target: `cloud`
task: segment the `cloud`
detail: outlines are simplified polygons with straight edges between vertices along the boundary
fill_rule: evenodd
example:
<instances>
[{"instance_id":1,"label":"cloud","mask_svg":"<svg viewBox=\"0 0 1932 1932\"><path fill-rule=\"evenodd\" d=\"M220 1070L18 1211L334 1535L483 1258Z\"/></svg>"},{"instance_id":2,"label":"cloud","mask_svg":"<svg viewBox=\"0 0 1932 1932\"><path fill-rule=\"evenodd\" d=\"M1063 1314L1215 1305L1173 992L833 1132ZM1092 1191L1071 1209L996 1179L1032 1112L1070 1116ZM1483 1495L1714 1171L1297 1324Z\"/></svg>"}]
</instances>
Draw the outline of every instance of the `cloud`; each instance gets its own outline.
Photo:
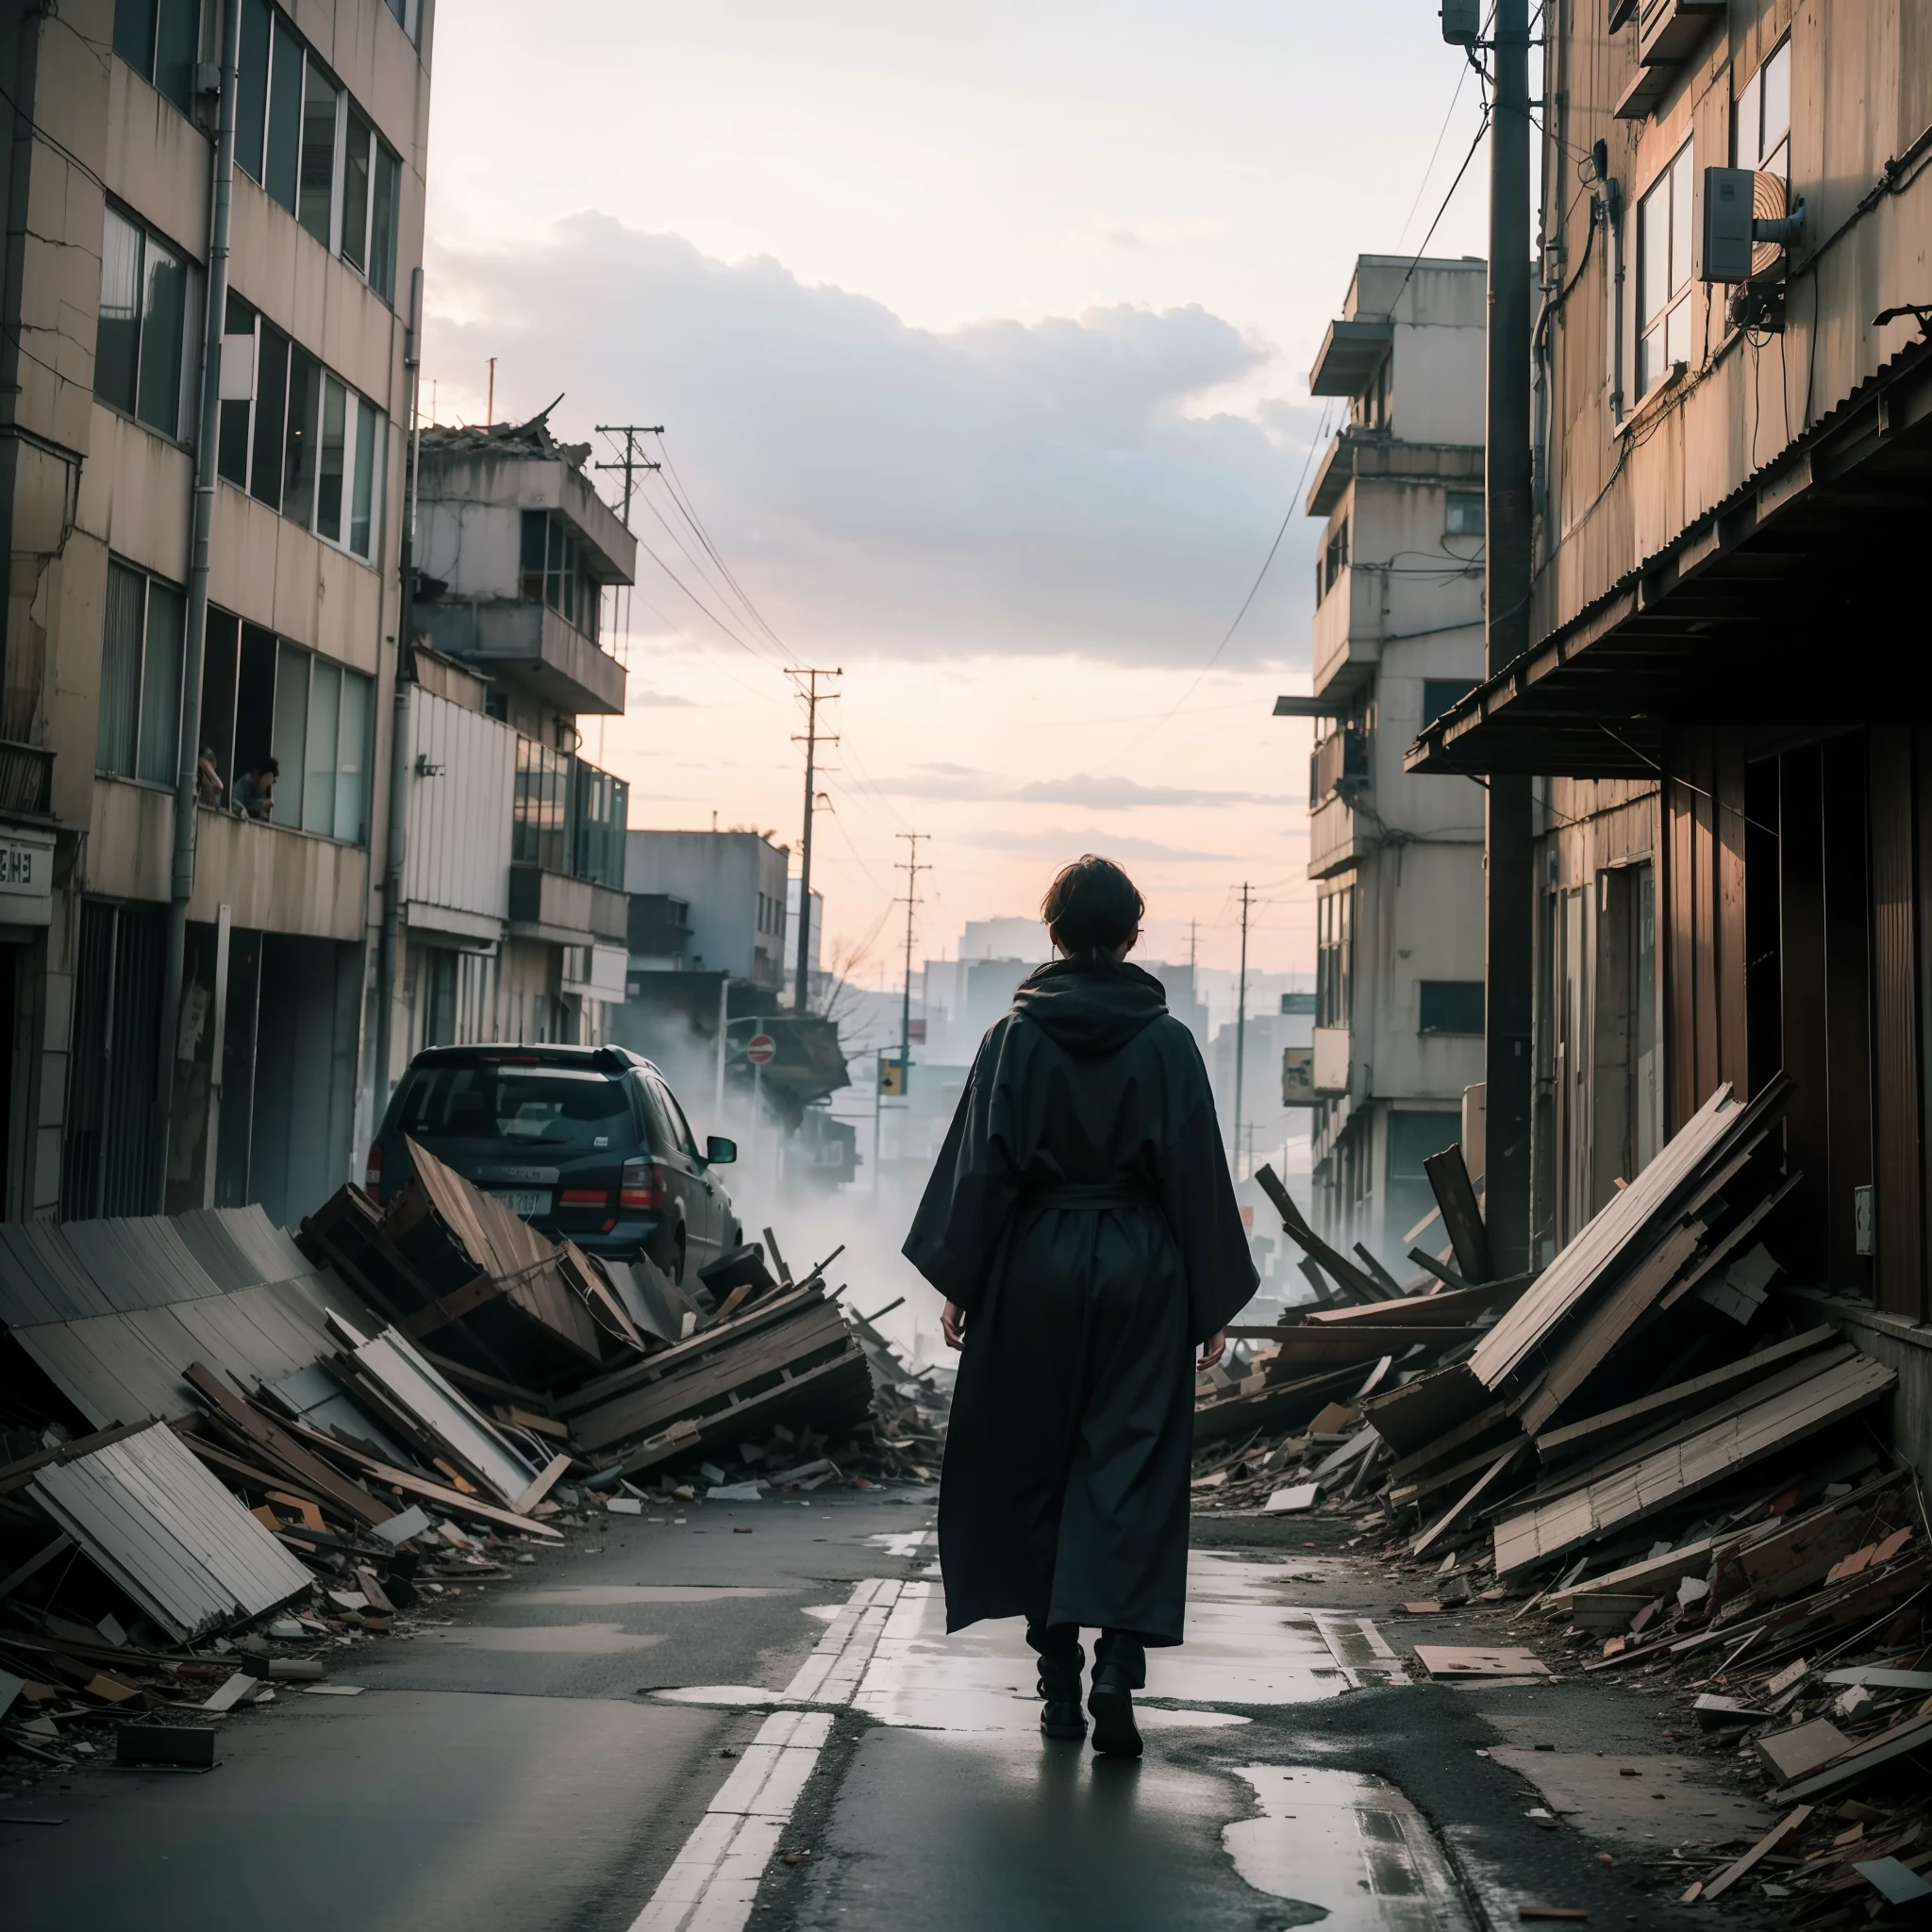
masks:
<instances>
[{"instance_id":1,"label":"cloud","mask_svg":"<svg viewBox=\"0 0 1932 1932\"><path fill-rule=\"evenodd\" d=\"M626 708L631 709L646 708L697 708L697 701L680 694L665 691L639 684L634 678L626 683Z\"/></svg>"},{"instance_id":2,"label":"cloud","mask_svg":"<svg viewBox=\"0 0 1932 1932\"><path fill-rule=\"evenodd\" d=\"M962 654L1077 652L1107 663L1200 663L1226 627L1294 495L1317 409L1307 399L1264 403L1256 416L1215 410L1211 398L1268 375L1273 351L1197 305L1156 311L1122 306L1033 323L993 319L944 333L911 327L874 300L830 286L808 287L769 258L724 264L675 236L642 233L598 213L561 221L547 242L499 250L440 247L432 263L429 362L446 372L499 358L499 389L542 400L565 391L555 426L586 439L594 422L662 422L678 476L738 577L791 650L941 659ZM1296 514L1269 582L1223 662L1302 655L1314 525ZM632 527L712 609L726 614L723 591L700 581L701 546L654 475ZM717 632L645 557L639 587L692 632Z\"/></svg>"},{"instance_id":3,"label":"cloud","mask_svg":"<svg viewBox=\"0 0 1932 1932\"><path fill-rule=\"evenodd\" d=\"M1225 852L1191 850L1091 826L1083 830L1034 832L988 828L947 834L949 843L997 850L1045 854L1063 863L1090 851L1118 860L1236 861L1240 855Z\"/></svg>"},{"instance_id":4,"label":"cloud","mask_svg":"<svg viewBox=\"0 0 1932 1932\"><path fill-rule=\"evenodd\" d=\"M1075 774L1063 779L1034 781L1007 795L1017 802L1069 803L1105 810L1133 809L1147 807L1160 808L1245 805L1287 806L1294 801L1283 796L1247 791L1142 785L1130 778Z\"/></svg>"},{"instance_id":5,"label":"cloud","mask_svg":"<svg viewBox=\"0 0 1932 1932\"><path fill-rule=\"evenodd\" d=\"M1241 791L1142 784L1131 778L1075 774L1064 778L1033 781L1018 786L974 768L948 764L927 764L902 775L878 781L878 790L891 795L938 800L963 800L1023 804L1071 804L1099 810L1250 805L1289 808L1297 802L1289 796Z\"/></svg>"}]
</instances>

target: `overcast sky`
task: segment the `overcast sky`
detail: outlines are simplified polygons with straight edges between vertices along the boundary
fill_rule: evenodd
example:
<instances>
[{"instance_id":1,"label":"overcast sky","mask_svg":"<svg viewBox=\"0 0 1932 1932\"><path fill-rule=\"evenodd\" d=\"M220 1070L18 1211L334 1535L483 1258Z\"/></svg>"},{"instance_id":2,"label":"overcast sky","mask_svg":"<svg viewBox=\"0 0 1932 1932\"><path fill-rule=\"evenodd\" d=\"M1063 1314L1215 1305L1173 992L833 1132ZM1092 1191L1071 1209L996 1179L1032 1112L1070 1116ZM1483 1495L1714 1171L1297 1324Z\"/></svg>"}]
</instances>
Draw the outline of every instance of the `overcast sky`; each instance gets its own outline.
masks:
<instances>
[{"instance_id":1,"label":"overcast sky","mask_svg":"<svg viewBox=\"0 0 1932 1932\"><path fill-rule=\"evenodd\" d=\"M758 824L795 845L803 791L787 663L843 666L815 867L834 950L864 949L866 981L895 980L904 831L929 832L919 952L950 951L965 920L1031 910L1056 861L1095 848L1129 862L1150 900L1149 955L1184 958L1193 919L1204 962L1234 964L1233 888L1245 878L1265 889L1251 957L1267 971L1312 965L1306 842L1307 725L1268 717L1277 689L1306 689L1313 524L1296 509L1263 588L1222 656L1213 657L1307 477L1310 445L1333 416L1307 395L1307 369L1359 253L1416 249L1476 130L1476 84L1439 39L1433 0L1181 4L892 6L579 0L541 16L503 0L465 0L436 23L425 374L441 420L481 420L492 355L498 416L527 415L563 392L554 426L588 441L596 423L656 423L701 538L659 475L644 483L632 525L647 547L627 612L631 712L590 732L587 752L632 781L632 825ZM1481 251L1484 167L1479 157L1429 244L1432 255Z\"/></svg>"}]
</instances>

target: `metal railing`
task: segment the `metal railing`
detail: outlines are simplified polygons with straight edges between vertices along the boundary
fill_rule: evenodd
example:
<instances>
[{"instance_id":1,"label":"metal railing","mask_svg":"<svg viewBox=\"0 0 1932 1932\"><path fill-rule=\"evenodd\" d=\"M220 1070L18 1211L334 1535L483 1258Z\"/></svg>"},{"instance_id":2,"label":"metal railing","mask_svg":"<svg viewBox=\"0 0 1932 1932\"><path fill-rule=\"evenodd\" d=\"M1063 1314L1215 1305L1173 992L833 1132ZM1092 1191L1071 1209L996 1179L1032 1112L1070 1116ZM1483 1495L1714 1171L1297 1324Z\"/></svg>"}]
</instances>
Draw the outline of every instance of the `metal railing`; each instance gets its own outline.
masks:
<instances>
[{"instance_id":1,"label":"metal railing","mask_svg":"<svg viewBox=\"0 0 1932 1932\"><path fill-rule=\"evenodd\" d=\"M1336 793L1359 788L1369 777L1367 734L1351 725L1344 725L1316 744L1310 756L1309 806L1318 806Z\"/></svg>"}]
</instances>

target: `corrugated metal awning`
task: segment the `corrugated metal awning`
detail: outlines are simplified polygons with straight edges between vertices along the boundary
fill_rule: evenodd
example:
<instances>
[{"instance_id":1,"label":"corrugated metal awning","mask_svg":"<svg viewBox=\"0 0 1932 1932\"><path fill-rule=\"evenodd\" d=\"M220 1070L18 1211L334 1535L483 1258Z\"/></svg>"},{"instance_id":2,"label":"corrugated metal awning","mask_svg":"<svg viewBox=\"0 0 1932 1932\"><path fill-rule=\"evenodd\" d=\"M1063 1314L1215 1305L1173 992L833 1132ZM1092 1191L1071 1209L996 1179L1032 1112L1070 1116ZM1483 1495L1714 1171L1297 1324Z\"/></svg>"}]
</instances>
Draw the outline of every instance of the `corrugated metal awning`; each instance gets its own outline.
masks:
<instances>
[{"instance_id":1,"label":"corrugated metal awning","mask_svg":"<svg viewBox=\"0 0 1932 1932\"><path fill-rule=\"evenodd\" d=\"M308 1591L312 1576L205 1468L164 1424L158 1424L86 1456L42 1468L28 1486L34 1499L108 1576L177 1641L189 1641L210 1630L262 1614Z\"/></svg>"}]
</instances>

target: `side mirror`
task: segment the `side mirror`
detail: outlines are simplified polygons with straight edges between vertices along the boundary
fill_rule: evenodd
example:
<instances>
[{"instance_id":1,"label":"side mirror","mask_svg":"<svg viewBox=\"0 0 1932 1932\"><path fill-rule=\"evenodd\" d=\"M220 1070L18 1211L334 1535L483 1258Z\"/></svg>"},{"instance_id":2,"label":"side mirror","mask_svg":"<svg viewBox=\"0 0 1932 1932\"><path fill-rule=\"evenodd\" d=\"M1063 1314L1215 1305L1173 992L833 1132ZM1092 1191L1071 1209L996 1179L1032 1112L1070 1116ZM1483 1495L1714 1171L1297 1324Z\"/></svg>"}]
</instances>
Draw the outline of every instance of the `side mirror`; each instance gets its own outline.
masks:
<instances>
[{"instance_id":1,"label":"side mirror","mask_svg":"<svg viewBox=\"0 0 1932 1932\"><path fill-rule=\"evenodd\" d=\"M735 1141L716 1135L708 1137L706 1151L706 1165L715 1166L735 1163L738 1158L738 1147Z\"/></svg>"}]
</instances>

